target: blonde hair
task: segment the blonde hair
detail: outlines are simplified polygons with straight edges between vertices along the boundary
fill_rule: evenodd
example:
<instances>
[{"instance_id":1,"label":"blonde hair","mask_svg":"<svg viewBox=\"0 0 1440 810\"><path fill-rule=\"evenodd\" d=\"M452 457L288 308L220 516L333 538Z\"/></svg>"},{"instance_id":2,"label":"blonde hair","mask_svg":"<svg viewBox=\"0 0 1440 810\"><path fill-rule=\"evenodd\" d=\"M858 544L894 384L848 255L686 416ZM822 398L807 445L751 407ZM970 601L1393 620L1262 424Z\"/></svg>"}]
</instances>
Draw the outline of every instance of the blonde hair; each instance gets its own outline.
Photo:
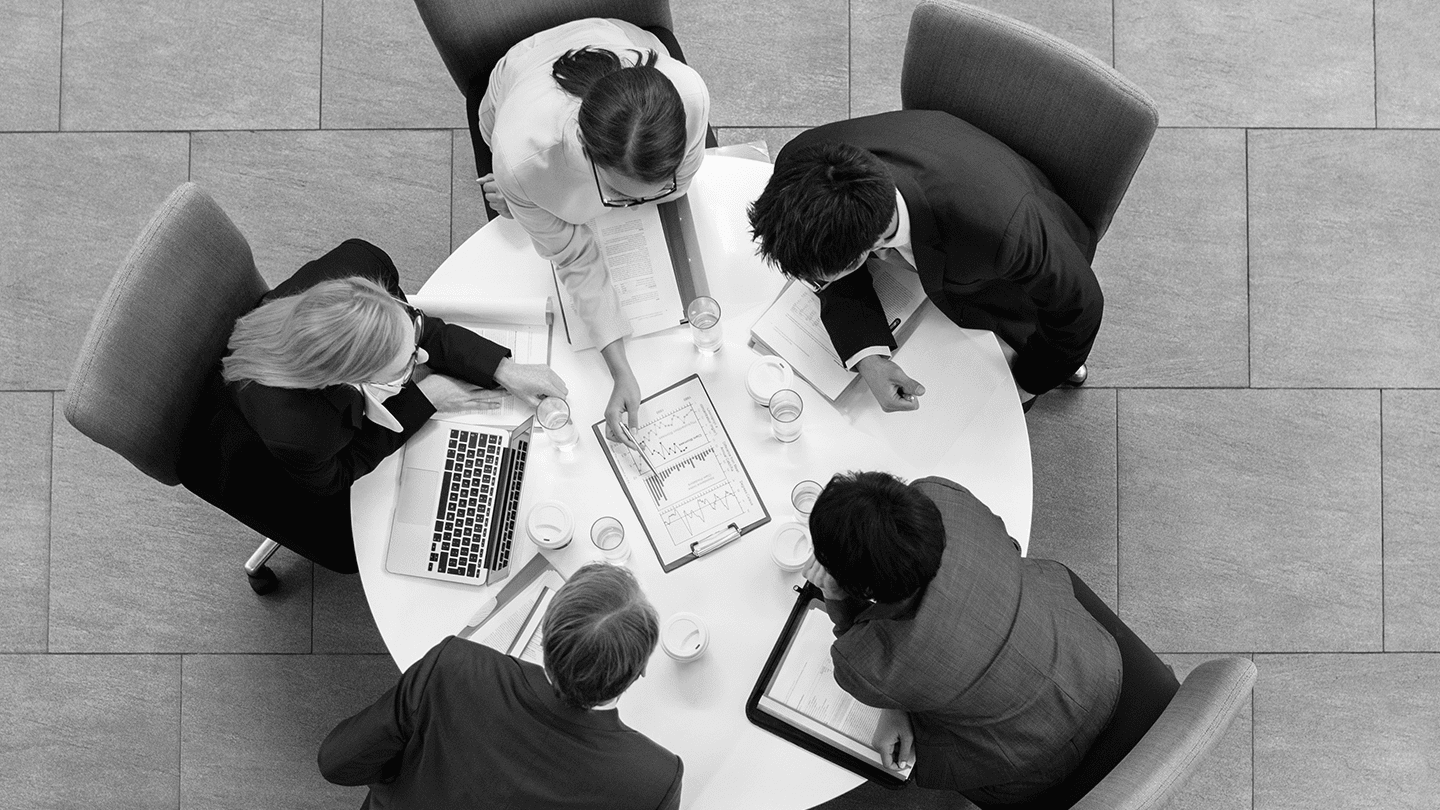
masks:
<instances>
[{"instance_id":1,"label":"blonde hair","mask_svg":"<svg viewBox=\"0 0 1440 810\"><path fill-rule=\"evenodd\" d=\"M379 284L367 278L355 277L323 281L297 294L270 301L237 320L229 341L230 354L222 361L225 382L256 382L276 388L309 389L367 381L391 363L405 345L408 314L404 306Z\"/></svg>"}]
</instances>

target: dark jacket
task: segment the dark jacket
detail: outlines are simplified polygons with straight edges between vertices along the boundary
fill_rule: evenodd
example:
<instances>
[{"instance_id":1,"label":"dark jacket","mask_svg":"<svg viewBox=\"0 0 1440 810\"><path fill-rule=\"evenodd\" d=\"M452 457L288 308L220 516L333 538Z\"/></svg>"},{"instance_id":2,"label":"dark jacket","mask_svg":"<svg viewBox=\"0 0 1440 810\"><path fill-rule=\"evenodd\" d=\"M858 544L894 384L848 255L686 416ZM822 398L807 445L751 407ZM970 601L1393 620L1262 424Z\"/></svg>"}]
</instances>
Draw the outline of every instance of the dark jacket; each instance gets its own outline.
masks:
<instances>
[{"instance_id":1,"label":"dark jacket","mask_svg":"<svg viewBox=\"0 0 1440 810\"><path fill-rule=\"evenodd\" d=\"M436 412L414 381L384 403L404 429L398 433L364 419L364 396L352 386L338 385L320 389L282 389L255 383L225 383L217 366L188 429L181 467L181 478L192 490L277 542L337 571L354 572L355 566L349 515L349 486L398 449ZM492 374L510 351L464 328L426 316L420 344L429 355L428 368L484 387L497 387ZM404 300L397 269L387 253L364 241L353 238L308 264L257 302L257 306L295 294L325 280L360 276L376 280L398 299Z\"/></svg>"},{"instance_id":2,"label":"dark jacket","mask_svg":"<svg viewBox=\"0 0 1440 810\"><path fill-rule=\"evenodd\" d=\"M1021 557L1003 522L963 487L940 478L923 478L912 485L932 500L942 512L947 538L939 573L919 594L899 603L875 604L854 599L827 602L838 636L831 650L838 684L865 704L909 712L916 736L914 780L921 786L959 791L976 800L1017 801L1063 779L1074 768L1114 712L1121 684L1121 658L1114 638L1076 601L1068 571L1057 562Z\"/></svg>"},{"instance_id":3,"label":"dark jacket","mask_svg":"<svg viewBox=\"0 0 1440 810\"><path fill-rule=\"evenodd\" d=\"M821 142L843 142L869 151L887 165L909 210L916 266L927 294L940 310L959 326L992 330L1018 351L1013 375L1022 388L1038 395L1056 386L1084 362L1099 331L1104 298L1090 265L1097 237L1057 194L1041 171L994 138L948 113L916 110L886 113L823 125L800 134L782 149L775 164L779 167L799 149ZM842 360L869 346L896 346L867 273L853 273L822 292L822 319Z\"/></svg>"},{"instance_id":4,"label":"dark jacket","mask_svg":"<svg viewBox=\"0 0 1440 810\"><path fill-rule=\"evenodd\" d=\"M341 785L370 785L367 808L504 810L675 810L679 805L683 767L680 758L622 723L616 710L591 711L567 706L551 686L542 668L453 636L441 642L402 675L398 684L367 708L339 724L324 740L317 759L324 778Z\"/></svg>"}]
</instances>

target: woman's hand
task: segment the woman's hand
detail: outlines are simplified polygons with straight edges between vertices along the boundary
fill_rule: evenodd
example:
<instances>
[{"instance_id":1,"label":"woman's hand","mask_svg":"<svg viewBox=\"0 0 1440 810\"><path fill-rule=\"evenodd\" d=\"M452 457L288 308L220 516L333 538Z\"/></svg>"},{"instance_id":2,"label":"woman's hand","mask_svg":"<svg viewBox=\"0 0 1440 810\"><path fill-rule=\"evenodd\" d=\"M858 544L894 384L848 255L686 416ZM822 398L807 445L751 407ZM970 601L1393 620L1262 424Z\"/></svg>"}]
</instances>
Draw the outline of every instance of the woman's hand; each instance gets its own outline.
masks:
<instances>
[{"instance_id":1,"label":"woman's hand","mask_svg":"<svg viewBox=\"0 0 1440 810\"><path fill-rule=\"evenodd\" d=\"M892 709L883 709L880 720L872 738L872 745L880 753L884 767L898 772L914 763L914 737L912 725L906 712Z\"/></svg>"},{"instance_id":2,"label":"woman's hand","mask_svg":"<svg viewBox=\"0 0 1440 810\"><path fill-rule=\"evenodd\" d=\"M496 213L505 218L513 218L507 201L500 190L497 180L493 172L476 179L481 185L485 200Z\"/></svg>"},{"instance_id":3,"label":"woman's hand","mask_svg":"<svg viewBox=\"0 0 1440 810\"><path fill-rule=\"evenodd\" d=\"M563 381L547 364L517 364L507 357L503 359L494 374L495 381L530 406L535 406L541 398L549 396L562 397L568 396L568 388Z\"/></svg>"},{"instance_id":4,"label":"woman's hand","mask_svg":"<svg viewBox=\"0 0 1440 810\"><path fill-rule=\"evenodd\" d=\"M613 442L621 442L637 452L642 452L626 430L622 430L622 423L631 430L639 427L638 413L641 403L640 387L629 364L622 339L616 339L602 348L601 352L614 381L612 394L606 406L607 438Z\"/></svg>"}]
</instances>

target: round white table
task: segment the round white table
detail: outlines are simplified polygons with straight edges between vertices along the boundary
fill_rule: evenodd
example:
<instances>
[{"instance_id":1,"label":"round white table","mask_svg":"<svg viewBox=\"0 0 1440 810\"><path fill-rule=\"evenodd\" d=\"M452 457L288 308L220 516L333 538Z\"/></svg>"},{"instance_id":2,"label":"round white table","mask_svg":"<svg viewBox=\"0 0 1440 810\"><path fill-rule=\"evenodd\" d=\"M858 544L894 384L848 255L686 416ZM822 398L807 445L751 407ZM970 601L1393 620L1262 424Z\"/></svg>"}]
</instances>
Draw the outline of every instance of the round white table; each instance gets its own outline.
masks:
<instances>
[{"instance_id":1,"label":"round white table","mask_svg":"<svg viewBox=\"0 0 1440 810\"><path fill-rule=\"evenodd\" d=\"M601 420L612 384L597 350L571 351L557 323L551 365L566 382L582 441L573 451L561 453L536 429L519 514L540 500L564 500L576 518L576 540L565 550L545 553L563 575L600 556L588 540L589 524L604 514L621 519L633 549L629 564L662 618L681 610L700 614L711 628L710 647L699 661L681 664L656 651L645 676L620 700L621 719L683 758L685 808L809 807L856 787L863 779L748 723L744 704L793 602L800 575L781 571L769 557L774 528L793 516L788 493L803 478L824 482L837 470L880 469L908 478L937 474L965 485L1003 519L1010 533L1025 549L1031 528L1032 482L1028 436L1015 387L993 334L957 328L927 302L919 325L895 359L927 388L919 412L883 415L863 383L851 387L834 406L797 378L805 404L803 435L791 445L778 442L770 434L768 413L749 399L743 380L756 355L747 345L750 326L783 286L782 276L757 258L744 212L771 174L769 163L711 155L688 192L712 294L724 308L725 345L715 356L697 353L684 326L627 341L629 357L645 396L693 373L699 373L773 520L710 555L664 574L589 425ZM398 666L405 669L444 637L459 631L493 589L390 574L384 560L399 471L398 453L353 485L352 518L361 577L376 624ZM425 295L503 297L554 295L551 271L513 220L500 219L483 227L451 255L424 286ZM517 531L514 571L538 550Z\"/></svg>"}]
</instances>

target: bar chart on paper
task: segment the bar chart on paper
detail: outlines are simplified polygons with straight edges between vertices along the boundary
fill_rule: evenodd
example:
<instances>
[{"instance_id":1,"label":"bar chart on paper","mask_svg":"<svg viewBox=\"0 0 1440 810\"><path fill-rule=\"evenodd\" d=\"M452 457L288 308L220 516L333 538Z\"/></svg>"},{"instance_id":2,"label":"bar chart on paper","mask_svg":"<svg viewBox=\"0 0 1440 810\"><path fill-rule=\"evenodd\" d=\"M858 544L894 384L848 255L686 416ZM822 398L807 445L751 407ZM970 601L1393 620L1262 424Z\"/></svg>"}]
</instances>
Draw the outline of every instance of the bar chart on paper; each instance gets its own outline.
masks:
<instances>
[{"instance_id":1,"label":"bar chart on paper","mask_svg":"<svg viewBox=\"0 0 1440 810\"><path fill-rule=\"evenodd\" d=\"M768 520L768 515L699 377L694 375L642 402L639 416L640 426L632 432L645 457L623 444L603 442L617 474L663 564L667 567L689 554L692 541L734 524L742 532Z\"/></svg>"}]
</instances>

